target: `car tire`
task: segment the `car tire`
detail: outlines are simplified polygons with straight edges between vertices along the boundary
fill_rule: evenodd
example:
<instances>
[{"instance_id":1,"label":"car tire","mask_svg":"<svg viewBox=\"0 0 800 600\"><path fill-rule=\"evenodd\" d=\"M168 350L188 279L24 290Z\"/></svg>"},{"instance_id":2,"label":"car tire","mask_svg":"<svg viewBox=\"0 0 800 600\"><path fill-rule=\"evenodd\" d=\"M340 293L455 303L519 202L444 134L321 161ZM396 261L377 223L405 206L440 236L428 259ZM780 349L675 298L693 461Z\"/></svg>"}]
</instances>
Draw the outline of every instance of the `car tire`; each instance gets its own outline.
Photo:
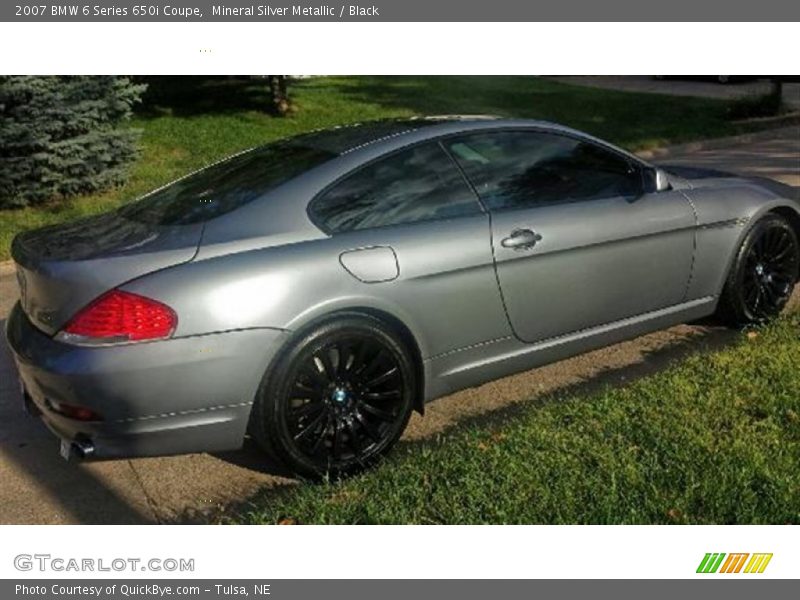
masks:
<instances>
[{"instance_id":1,"label":"car tire","mask_svg":"<svg viewBox=\"0 0 800 600\"><path fill-rule=\"evenodd\" d=\"M391 449L405 429L414 406L417 389L417 376L412 356L399 335L377 318L360 314L343 314L330 319L301 334L291 342L272 368L265 374L255 402L251 424L252 435L263 449L298 475L313 479L348 475L371 466Z\"/></svg>"},{"instance_id":2,"label":"car tire","mask_svg":"<svg viewBox=\"0 0 800 600\"><path fill-rule=\"evenodd\" d=\"M717 314L725 323L737 327L763 323L779 315L786 305L797 282L800 268L800 244L796 233L789 222L780 215L770 214L756 222L746 235L737 253L720 297Z\"/></svg>"}]
</instances>

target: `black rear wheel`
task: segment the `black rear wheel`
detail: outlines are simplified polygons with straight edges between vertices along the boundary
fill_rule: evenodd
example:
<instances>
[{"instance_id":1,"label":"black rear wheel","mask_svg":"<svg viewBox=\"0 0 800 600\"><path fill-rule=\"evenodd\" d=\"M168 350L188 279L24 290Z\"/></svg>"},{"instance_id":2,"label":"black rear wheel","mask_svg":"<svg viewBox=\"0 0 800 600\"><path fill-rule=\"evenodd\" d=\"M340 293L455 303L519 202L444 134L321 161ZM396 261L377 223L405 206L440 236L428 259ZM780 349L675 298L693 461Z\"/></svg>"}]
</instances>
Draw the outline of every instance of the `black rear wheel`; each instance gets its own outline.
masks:
<instances>
[{"instance_id":1,"label":"black rear wheel","mask_svg":"<svg viewBox=\"0 0 800 600\"><path fill-rule=\"evenodd\" d=\"M768 215L756 223L744 239L725 285L720 302L719 313L727 322L736 325L759 324L777 316L787 304L797 283L800 266L800 243L791 225L780 215Z\"/></svg>"},{"instance_id":2,"label":"black rear wheel","mask_svg":"<svg viewBox=\"0 0 800 600\"><path fill-rule=\"evenodd\" d=\"M413 407L416 384L412 359L399 337L381 322L368 316L354 315L336 318L318 327L295 342L265 380L255 407L255 436L267 450L275 454L298 474L313 477L342 475L367 467L392 447L404 430Z\"/></svg>"}]
</instances>

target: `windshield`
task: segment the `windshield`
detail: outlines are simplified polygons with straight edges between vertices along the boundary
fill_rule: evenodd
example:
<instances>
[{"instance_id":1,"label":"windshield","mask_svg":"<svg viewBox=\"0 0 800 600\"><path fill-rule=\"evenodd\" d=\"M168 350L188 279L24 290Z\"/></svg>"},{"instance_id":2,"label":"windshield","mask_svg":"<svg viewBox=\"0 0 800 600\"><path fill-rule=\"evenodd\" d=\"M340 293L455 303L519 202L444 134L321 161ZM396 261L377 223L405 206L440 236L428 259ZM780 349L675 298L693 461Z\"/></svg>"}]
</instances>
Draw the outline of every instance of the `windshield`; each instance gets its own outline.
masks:
<instances>
[{"instance_id":1,"label":"windshield","mask_svg":"<svg viewBox=\"0 0 800 600\"><path fill-rule=\"evenodd\" d=\"M215 164L175 182L121 209L121 216L136 221L159 225L179 225L203 222L238 208L304 172L333 158L337 155L329 151L284 141L260 147Z\"/></svg>"}]
</instances>

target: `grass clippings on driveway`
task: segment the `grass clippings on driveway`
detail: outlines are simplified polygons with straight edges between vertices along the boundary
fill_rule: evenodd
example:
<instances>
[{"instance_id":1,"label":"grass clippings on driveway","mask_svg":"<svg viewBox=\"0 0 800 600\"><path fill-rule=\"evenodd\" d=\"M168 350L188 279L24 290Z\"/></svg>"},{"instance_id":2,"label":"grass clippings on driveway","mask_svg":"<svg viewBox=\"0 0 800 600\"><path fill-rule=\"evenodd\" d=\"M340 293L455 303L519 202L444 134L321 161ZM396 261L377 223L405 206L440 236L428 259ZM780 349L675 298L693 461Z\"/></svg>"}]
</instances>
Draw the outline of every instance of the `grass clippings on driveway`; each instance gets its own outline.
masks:
<instances>
[{"instance_id":1,"label":"grass clippings on driveway","mask_svg":"<svg viewBox=\"0 0 800 600\"><path fill-rule=\"evenodd\" d=\"M565 524L735 523L800 524L800 313L794 313L767 327L742 335L735 345L713 353L699 353L656 375L590 395L560 396L529 404L496 426L471 425L426 442L402 444L379 468L340 483L304 484L279 492L266 492L235 521L248 523L401 524L455 524L544 523Z\"/></svg>"}]
</instances>

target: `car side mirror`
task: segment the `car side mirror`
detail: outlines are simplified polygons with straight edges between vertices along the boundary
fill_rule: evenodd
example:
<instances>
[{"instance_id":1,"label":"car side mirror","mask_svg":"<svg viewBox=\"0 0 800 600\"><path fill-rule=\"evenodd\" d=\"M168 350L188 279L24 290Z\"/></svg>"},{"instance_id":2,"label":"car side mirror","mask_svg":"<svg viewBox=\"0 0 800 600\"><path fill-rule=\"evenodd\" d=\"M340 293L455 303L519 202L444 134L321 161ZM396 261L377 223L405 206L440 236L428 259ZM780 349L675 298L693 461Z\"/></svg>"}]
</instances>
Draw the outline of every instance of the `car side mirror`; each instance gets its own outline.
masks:
<instances>
[{"instance_id":1,"label":"car side mirror","mask_svg":"<svg viewBox=\"0 0 800 600\"><path fill-rule=\"evenodd\" d=\"M671 185L667 173L662 169L657 167L653 167L646 170L646 191L651 193L667 191L671 189Z\"/></svg>"},{"instance_id":2,"label":"car side mirror","mask_svg":"<svg viewBox=\"0 0 800 600\"><path fill-rule=\"evenodd\" d=\"M671 185L667 173L662 169L656 167L656 191L658 192L667 191L671 189Z\"/></svg>"}]
</instances>

